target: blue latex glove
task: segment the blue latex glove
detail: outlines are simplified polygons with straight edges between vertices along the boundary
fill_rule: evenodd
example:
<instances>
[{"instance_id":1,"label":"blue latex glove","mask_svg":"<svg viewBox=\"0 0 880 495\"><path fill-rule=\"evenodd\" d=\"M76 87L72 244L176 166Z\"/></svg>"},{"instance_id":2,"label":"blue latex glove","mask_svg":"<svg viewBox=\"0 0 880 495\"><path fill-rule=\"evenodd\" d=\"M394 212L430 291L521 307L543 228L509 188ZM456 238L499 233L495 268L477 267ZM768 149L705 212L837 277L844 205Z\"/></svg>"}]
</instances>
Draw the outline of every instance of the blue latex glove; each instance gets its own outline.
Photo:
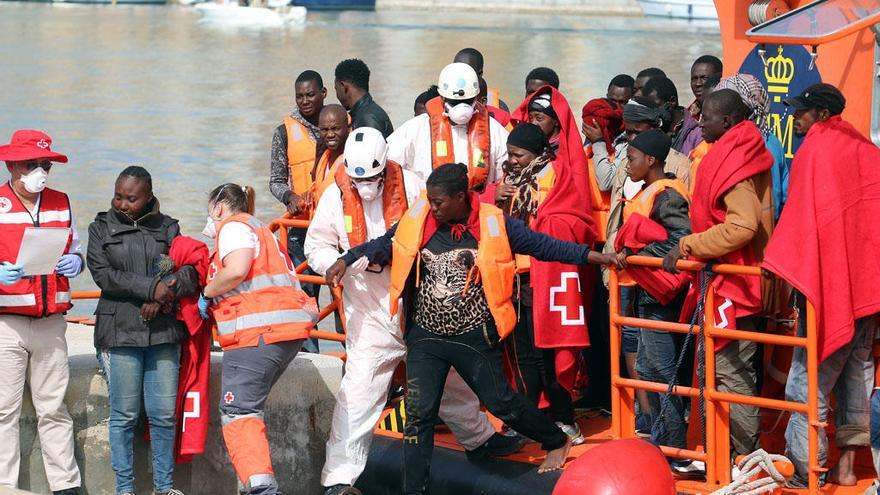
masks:
<instances>
[{"instance_id":1,"label":"blue latex glove","mask_svg":"<svg viewBox=\"0 0 880 495\"><path fill-rule=\"evenodd\" d=\"M83 263L81 256L74 254L65 254L60 259L55 270L58 275L70 278L74 278L81 272Z\"/></svg>"},{"instance_id":2,"label":"blue latex glove","mask_svg":"<svg viewBox=\"0 0 880 495\"><path fill-rule=\"evenodd\" d=\"M203 295L199 296L198 304L199 312L202 319L208 319L209 317L208 311L211 301Z\"/></svg>"},{"instance_id":3,"label":"blue latex glove","mask_svg":"<svg viewBox=\"0 0 880 495\"><path fill-rule=\"evenodd\" d=\"M23 267L19 265L14 265L8 262L3 262L0 266L0 284L5 285L11 285L19 281L23 276Z\"/></svg>"}]
</instances>

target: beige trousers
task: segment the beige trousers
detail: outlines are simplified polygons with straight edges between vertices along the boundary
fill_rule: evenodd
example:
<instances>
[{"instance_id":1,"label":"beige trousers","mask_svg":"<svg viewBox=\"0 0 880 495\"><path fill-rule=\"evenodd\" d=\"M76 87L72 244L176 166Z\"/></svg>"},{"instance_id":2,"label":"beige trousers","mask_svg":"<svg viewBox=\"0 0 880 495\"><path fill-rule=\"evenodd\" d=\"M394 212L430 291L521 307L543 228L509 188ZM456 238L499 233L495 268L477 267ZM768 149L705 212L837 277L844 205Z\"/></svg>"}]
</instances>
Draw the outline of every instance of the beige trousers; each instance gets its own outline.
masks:
<instances>
[{"instance_id":1,"label":"beige trousers","mask_svg":"<svg viewBox=\"0 0 880 495\"><path fill-rule=\"evenodd\" d=\"M46 474L51 490L56 491L81 486L80 474L74 456L73 422L64 403L64 398L68 384L69 370L65 333L66 323L60 314L39 318L2 314L0 318L0 446L0 486L16 487L19 475L20 455L19 423L25 382L29 384L37 418L37 426Z\"/></svg>"}]
</instances>

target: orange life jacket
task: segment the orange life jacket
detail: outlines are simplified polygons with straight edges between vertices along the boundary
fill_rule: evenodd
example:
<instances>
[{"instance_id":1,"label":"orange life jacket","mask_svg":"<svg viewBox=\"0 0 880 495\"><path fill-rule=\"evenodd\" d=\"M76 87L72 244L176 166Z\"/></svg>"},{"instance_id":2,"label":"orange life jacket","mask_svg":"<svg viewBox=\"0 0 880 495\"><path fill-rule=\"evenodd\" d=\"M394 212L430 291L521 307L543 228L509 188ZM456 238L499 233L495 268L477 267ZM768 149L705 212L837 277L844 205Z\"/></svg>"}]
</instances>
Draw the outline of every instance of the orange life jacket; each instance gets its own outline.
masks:
<instances>
[{"instance_id":1,"label":"orange life jacket","mask_svg":"<svg viewBox=\"0 0 880 495\"><path fill-rule=\"evenodd\" d=\"M226 350L257 346L261 337L266 344L307 338L317 319L318 312L315 300L303 292L289 259L281 250L275 237L269 229L253 216L246 214L237 214L223 221L217 230L218 243L223 228L231 222L240 222L248 226L256 235L259 242L259 252L245 278L236 288L215 298L213 314L217 323L217 335L221 347ZM208 280L212 280L222 265L218 244L212 257Z\"/></svg>"},{"instance_id":2,"label":"orange life jacket","mask_svg":"<svg viewBox=\"0 0 880 495\"><path fill-rule=\"evenodd\" d=\"M368 240L365 216L362 203L356 189L344 167L336 169L335 177L336 183L341 192L342 198L344 223L350 246L354 247L364 243ZM402 169L397 163L387 160L386 165L382 196L384 216L386 228L393 226L403 215L408 207Z\"/></svg>"},{"instance_id":3,"label":"orange life jacket","mask_svg":"<svg viewBox=\"0 0 880 495\"><path fill-rule=\"evenodd\" d=\"M623 214L623 220L625 224L633 214L639 214L649 219L657 196L661 193L668 189L673 189L676 191L689 202L691 196L685 183L679 179L661 179L645 187L633 198L625 203ZM632 286L636 285L633 279L624 270L620 274L619 282L621 285Z\"/></svg>"},{"instance_id":4,"label":"orange life jacket","mask_svg":"<svg viewBox=\"0 0 880 495\"><path fill-rule=\"evenodd\" d=\"M317 205L321 196L327 187L335 181L336 171L344 168L344 154L339 155L332 165L328 163L330 154L330 150L325 150L318 162L315 168L314 182L312 186L314 200L313 204Z\"/></svg>"},{"instance_id":5,"label":"orange life jacket","mask_svg":"<svg viewBox=\"0 0 880 495\"><path fill-rule=\"evenodd\" d=\"M596 242L603 243L607 240L607 228L611 202L611 191L601 191L599 187L592 155L592 149L591 145L587 145L584 149L588 159L588 172L592 210L591 214L598 229ZM613 154L608 157L613 161Z\"/></svg>"},{"instance_id":6,"label":"orange life jacket","mask_svg":"<svg viewBox=\"0 0 880 495\"><path fill-rule=\"evenodd\" d=\"M35 219L19 199L7 181L0 189L0 260L14 262L18 257L23 237L27 228L36 227L71 228L71 210L68 196L64 193L50 189L44 189L40 196L39 210ZM69 279L54 273L49 275L26 277L9 286L0 285L0 313L37 317L66 312L72 307ZM68 237L65 253L70 248L72 241L72 233Z\"/></svg>"},{"instance_id":7,"label":"orange life jacket","mask_svg":"<svg viewBox=\"0 0 880 495\"><path fill-rule=\"evenodd\" d=\"M706 141L702 141L690 152L689 157L691 162L690 166L689 181L689 190L690 194L693 194L694 188L696 183L697 171L700 164L703 158L709 151L712 145Z\"/></svg>"},{"instance_id":8,"label":"orange life jacket","mask_svg":"<svg viewBox=\"0 0 880 495\"><path fill-rule=\"evenodd\" d=\"M513 287L516 268L506 231L504 215L500 209L493 205L481 202L479 211L480 233L476 264L489 307L499 335L503 339L512 332L517 320L516 313L512 301ZM414 264L420 263L420 251L426 218L429 213L428 202L423 196L400 219L394 238L391 271L390 310L392 315L398 314L399 300L403 293Z\"/></svg>"},{"instance_id":9,"label":"orange life jacket","mask_svg":"<svg viewBox=\"0 0 880 495\"><path fill-rule=\"evenodd\" d=\"M477 110L468 125L468 173L470 189L478 188L485 184L489 174L488 161L490 157L490 130L488 113L484 106L478 105ZM441 97L436 97L426 103L431 133L432 165L434 169L442 165L455 161L452 137L452 126L445 112L444 104Z\"/></svg>"},{"instance_id":10,"label":"orange life jacket","mask_svg":"<svg viewBox=\"0 0 880 495\"><path fill-rule=\"evenodd\" d=\"M497 88L489 88L487 92L487 105L492 106L497 108L501 108L500 90Z\"/></svg>"},{"instance_id":11,"label":"orange life jacket","mask_svg":"<svg viewBox=\"0 0 880 495\"><path fill-rule=\"evenodd\" d=\"M544 169L537 174L538 195L537 199L539 207L547 197L555 183L556 177L555 169L553 169L552 164L548 164ZM530 268L530 256L521 254L515 254L516 272L521 273L528 272ZM530 225L533 219L529 220Z\"/></svg>"},{"instance_id":12,"label":"orange life jacket","mask_svg":"<svg viewBox=\"0 0 880 495\"><path fill-rule=\"evenodd\" d=\"M312 186L312 178L311 173L315 163L316 155L316 143L312 139L306 127L291 116L285 116L284 123L287 133L287 153L290 177L290 186L296 194L301 195L310 190Z\"/></svg>"}]
</instances>

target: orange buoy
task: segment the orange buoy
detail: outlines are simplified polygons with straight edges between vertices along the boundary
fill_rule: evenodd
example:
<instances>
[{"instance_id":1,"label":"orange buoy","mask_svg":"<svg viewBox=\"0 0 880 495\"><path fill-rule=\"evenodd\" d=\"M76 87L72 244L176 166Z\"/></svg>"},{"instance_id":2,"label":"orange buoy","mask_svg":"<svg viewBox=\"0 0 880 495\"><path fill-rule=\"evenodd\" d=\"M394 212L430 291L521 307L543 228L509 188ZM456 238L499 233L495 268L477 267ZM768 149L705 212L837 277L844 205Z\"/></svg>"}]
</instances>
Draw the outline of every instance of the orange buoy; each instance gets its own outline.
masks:
<instances>
[{"instance_id":1,"label":"orange buoy","mask_svg":"<svg viewBox=\"0 0 880 495\"><path fill-rule=\"evenodd\" d=\"M676 495L674 481L667 460L657 447L643 440L637 439L623 439L605 443L590 450L568 465L554 488L552 495L631 495L637 493L641 495Z\"/></svg>"}]
</instances>

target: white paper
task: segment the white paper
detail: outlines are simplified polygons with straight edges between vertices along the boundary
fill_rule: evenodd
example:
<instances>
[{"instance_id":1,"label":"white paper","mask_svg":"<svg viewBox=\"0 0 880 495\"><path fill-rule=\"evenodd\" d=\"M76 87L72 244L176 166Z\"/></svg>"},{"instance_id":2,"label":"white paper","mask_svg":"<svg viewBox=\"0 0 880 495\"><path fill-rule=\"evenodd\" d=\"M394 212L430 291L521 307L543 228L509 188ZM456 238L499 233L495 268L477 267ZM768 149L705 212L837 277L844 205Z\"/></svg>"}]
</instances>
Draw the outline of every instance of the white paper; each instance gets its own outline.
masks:
<instances>
[{"instance_id":1,"label":"white paper","mask_svg":"<svg viewBox=\"0 0 880 495\"><path fill-rule=\"evenodd\" d=\"M26 229L20 246L16 264L22 265L24 276L47 275L53 273L66 248L71 231L67 228L53 228L31 227Z\"/></svg>"}]
</instances>

